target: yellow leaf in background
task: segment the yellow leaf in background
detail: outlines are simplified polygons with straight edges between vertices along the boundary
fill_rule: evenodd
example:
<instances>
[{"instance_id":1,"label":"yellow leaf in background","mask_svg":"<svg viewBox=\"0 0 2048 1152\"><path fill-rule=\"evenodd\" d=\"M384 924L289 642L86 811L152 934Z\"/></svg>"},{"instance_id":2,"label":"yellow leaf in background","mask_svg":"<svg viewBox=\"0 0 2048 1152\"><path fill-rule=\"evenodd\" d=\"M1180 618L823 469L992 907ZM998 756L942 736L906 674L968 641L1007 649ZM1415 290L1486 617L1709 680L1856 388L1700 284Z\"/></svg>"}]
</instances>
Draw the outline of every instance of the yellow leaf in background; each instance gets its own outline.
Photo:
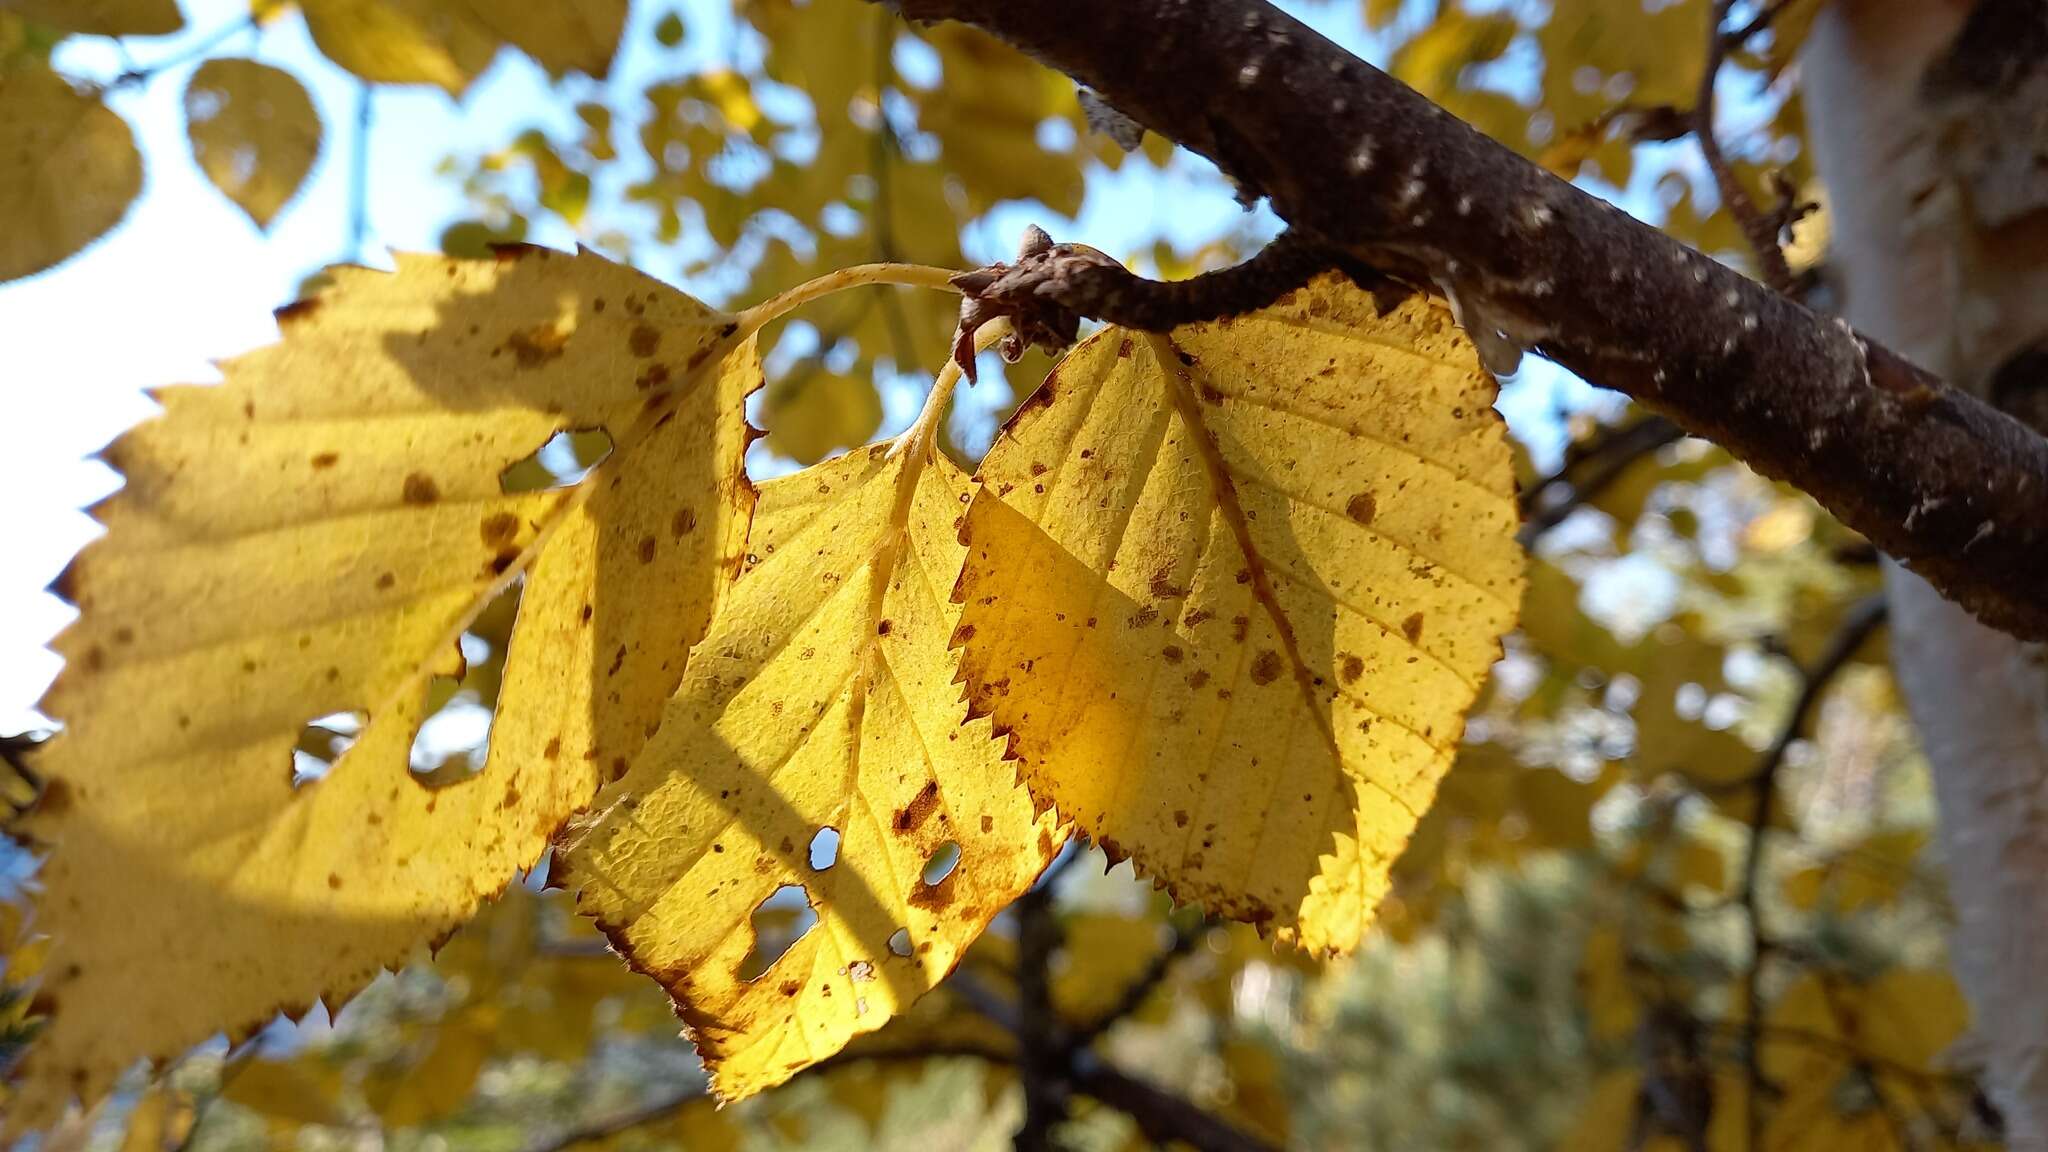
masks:
<instances>
[{"instance_id":1,"label":"yellow leaf in background","mask_svg":"<svg viewBox=\"0 0 2048 1152\"><path fill-rule=\"evenodd\" d=\"M86 548L56 585L83 613L55 645L68 663L41 706L65 725L30 761L50 784L25 833L54 850L42 870L38 927L57 938L43 994L55 1010L27 1057L31 1115L51 1115L73 1091L92 1098L138 1057L165 1058L220 1030L236 1036L322 996L334 1007L420 943L442 937L539 855L560 822L594 793L600 769L631 759L682 673L682 655L703 629L745 525L743 401L760 370L735 321L602 257L524 249L489 262L400 255L396 274L337 267L324 294L283 312L284 342L225 362L223 385L158 391L165 414L120 438L105 454L128 483L94 511L109 533ZM523 571L527 578L486 763L474 777L429 791L409 762L430 679L458 672L463 631ZM559 433L602 427L614 454L583 486L506 492L500 476ZM320 779L295 786L292 751L308 721L338 712L366 716L355 742Z\"/></svg>"},{"instance_id":2,"label":"yellow leaf in background","mask_svg":"<svg viewBox=\"0 0 2048 1152\"><path fill-rule=\"evenodd\" d=\"M606 77L626 23L628 0L458 0L488 32L530 56L554 78L575 70L598 79Z\"/></svg>"},{"instance_id":3,"label":"yellow leaf in background","mask_svg":"<svg viewBox=\"0 0 2048 1152\"><path fill-rule=\"evenodd\" d=\"M1382 317L1369 293L1329 276L1258 313L1157 338L1110 328L1073 350L1011 420L986 458L963 536L971 550L955 595L964 605L957 641L973 707L1009 731L1027 783L1115 856L1129 856L1182 899L1268 928L1314 953L1347 951L1357 945L1387 884L1387 873L1447 770L1468 709L1513 620L1522 582L1510 455L1492 401L1496 388L1444 311L1413 297Z\"/></svg>"},{"instance_id":4,"label":"yellow leaf in background","mask_svg":"<svg viewBox=\"0 0 2048 1152\"><path fill-rule=\"evenodd\" d=\"M436 85L452 95L460 95L490 63L498 48L498 40L465 9L445 0L299 0L307 27L317 47L329 60L363 80L379 83L421 83Z\"/></svg>"},{"instance_id":5,"label":"yellow leaf in background","mask_svg":"<svg viewBox=\"0 0 2048 1152\"><path fill-rule=\"evenodd\" d=\"M192 74L185 96L188 133L198 165L214 186L246 212L259 228L267 228L279 210L295 195L318 157L322 134L321 121L304 87L288 72L248 59L210 59Z\"/></svg>"},{"instance_id":6,"label":"yellow leaf in background","mask_svg":"<svg viewBox=\"0 0 2048 1152\"><path fill-rule=\"evenodd\" d=\"M1725 858L1718 846L1688 837L1678 848L1673 878L1681 888L1696 887L1718 895L1727 886L1727 870Z\"/></svg>"},{"instance_id":7,"label":"yellow leaf in background","mask_svg":"<svg viewBox=\"0 0 2048 1152\"><path fill-rule=\"evenodd\" d=\"M1151 918L1084 912L1062 918L1063 949L1067 961L1052 980L1052 997L1062 1020L1089 1021L1107 1014L1166 946L1162 925Z\"/></svg>"},{"instance_id":8,"label":"yellow leaf in background","mask_svg":"<svg viewBox=\"0 0 2048 1152\"><path fill-rule=\"evenodd\" d=\"M1619 931L1611 927L1598 927L1588 934L1579 975L1581 994L1592 1036L1604 1039L1622 1039L1632 1034L1640 1021L1642 1002L1631 980L1626 942Z\"/></svg>"},{"instance_id":9,"label":"yellow leaf in background","mask_svg":"<svg viewBox=\"0 0 2048 1152\"><path fill-rule=\"evenodd\" d=\"M1643 107L1667 104L1690 107L1704 70L1709 11L1708 0L1683 0L1660 4L1638 0L1555 0L1548 21L1536 33L1543 58L1542 105L1566 130L1590 123L1608 108L1624 102Z\"/></svg>"},{"instance_id":10,"label":"yellow leaf in background","mask_svg":"<svg viewBox=\"0 0 2048 1152\"><path fill-rule=\"evenodd\" d=\"M128 124L93 95L82 94L54 72L37 65L0 75L0 217L0 283L34 274L64 261L119 224L141 189L143 168Z\"/></svg>"},{"instance_id":11,"label":"yellow leaf in background","mask_svg":"<svg viewBox=\"0 0 2048 1152\"><path fill-rule=\"evenodd\" d=\"M1000 200L1031 198L1062 215L1074 216L1079 210L1084 190L1081 159L1077 151L1051 152L1039 144L1038 130L1042 121L1071 115L1076 108L1072 83L987 33L960 23L945 23L923 30L924 37L939 55L945 86L919 106L919 127L940 141L940 164L964 185L970 212L978 216Z\"/></svg>"},{"instance_id":12,"label":"yellow leaf in background","mask_svg":"<svg viewBox=\"0 0 2048 1152\"><path fill-rule=\"evenodd\" d=\"M970 486L950 462L878 445L763 485L747 544L747 567L694 655L656 736L559 857L565 882L629 961L667 986L720 1096L733 1100L773 1086L888 1020L945 976L989 920L1035 879L1063 839L1049 817L1038 819L986 721L967 723L946 641L958 611L946 601L963 549L954 539ZM756 943L748 921L775 894L810 904L818 921L752 980L745 964Z\"/></svg>"},{"instance_id":13,"label":"yellow leaf in background","mask_svg":"<svg viewBox=\"0 0 2048 1152\"><path fill-rule=\"evenodd\" d=\"M1461 75L1466 67L1499 59L1521 29L1514 15L1503 13L1474 14L1454 11L1443 14L1398 49L1388 65L1389 73L1431 99L1440 102L1445 94L1459 89Z\"/></svg>"},{"instance_id":14,"label":"yellow leaf in background","mask_svg":"<svg viewBox=\"0 0 2048 1152\"><path fill-rule=\"evenodd\" d=\"M127 1126L120 1145L121 1152L177 1152L187 1146L187 1138L197 1118L194 1102L190 1096L167 1085L151 1085L143 1091L127 1117Z\"/></svg>"},{"instance_id":15,"label":"yellow leaf in background","mask_svg":"<svg viewBox=\"0 0 2048 1152\"><path fill-rule=\"evenodd\" d=\"M74 33L103 36L160 36L176 32L185 25L176 0L0 0L0 12L16 14L30 21Z\"/></svg>"},{"instance_id":16,"label":"yellow leaf in background","mask_svg":"<svg viewBox=\"0 0 2048 1152\"><path fill-rule=\"evenodd\" d=\"M1374 30L1382 29L1393 23L1400 13L1404 0L1363 0L1364 18L1368 28Z\"/></svg>"},{"instance_id":17,"label":"yellow leaf in background","mask_svg":"<svg viewBox=\"0 0 2048 1152\"><path fill-rule=\"evenodd\" d=\"M1633 1142L1636 1133L1643 1083L1642 1072L1632 1069L1610 1072L1596 1082L1588 1095L1584 1106L1566 1136L1555 1145L1559 1152L1636 1152Z\"/></svg>"},{"instance_id":18,"label":"yellow leaf in background","mask_svg":"<svg viewBox=\"0 0 2048 1152\"><path fill-rule=\"evenodd\" d=\"M440 1022L417 1058L381 1073L363 1088L366 1101L386 1128L414 1127L452 1115L468 1101L492 1050L492 1035L467 1018Z\"/></svg>"},{"instance_id":19,"label":"yellow leaf in background","mask_svg":"<svg viewBox=\"0 0 2048 1152\"><path fill-rule=\"evenodd\" d=\"M343 1124L345 1117L335 1101L342 1087L339 1076L330 1070L310 1068L311 1061L273 1061L253 1057L245 1065L225 1070L221 1097L270 1119L289 1121L298 1124L327 1126Z\"/></svg>"},{"instance_id":20,"label":"yellow leaf in background","mask_svg":"<svg viewBox=\"0 0 2048 1152\"><path fill-rule=\"evenodd\" d=\"M844 375L810 366L770 385L764 392L759 420L767 432L770 449L803 463L814 463L834 451L865 444L878 429L883 414L880 394L872 378L865 375Z\"/></svg>"}]
</instances>

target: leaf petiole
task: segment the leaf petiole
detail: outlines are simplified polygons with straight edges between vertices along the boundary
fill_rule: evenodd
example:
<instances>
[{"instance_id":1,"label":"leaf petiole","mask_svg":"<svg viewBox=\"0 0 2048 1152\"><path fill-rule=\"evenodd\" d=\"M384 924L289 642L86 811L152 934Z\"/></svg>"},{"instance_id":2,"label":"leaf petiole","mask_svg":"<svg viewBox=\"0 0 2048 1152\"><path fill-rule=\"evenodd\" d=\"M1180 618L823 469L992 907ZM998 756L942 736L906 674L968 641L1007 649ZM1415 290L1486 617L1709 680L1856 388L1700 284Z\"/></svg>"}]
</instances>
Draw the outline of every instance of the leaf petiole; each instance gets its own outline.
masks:
<instances>
[{"instance_id":1,"label":"leaf petiole","mask_svg":"<svg viewBox=\"0 0 2048 1152\"><path fill-rule=\"evenodd\" d=\"M962 373L959 361L949 359L939 373L918 416L912 425L894 439L887 454L892 457L908 452L922 452L928 455L936 443L936 432ZM976 331L974 339L977 352L987 349L1011 332L1011 326L1008 318L998 317L985 323Z\"/></svg>"},{"instance_id":2,"label":"leaf petiole","mask_svg":"<svg viewBox=\"0 0 2048 1152\"><path fill-rule=\"evenodd\" d=\"M888 285L926 288L959 293L950 281L957 274L955 270L931 266L901 263L872 263L843 268L805 282L738 313L738 334L743 338L801 306L846 289L875 285Z\"/></svg>"}]
</instances>

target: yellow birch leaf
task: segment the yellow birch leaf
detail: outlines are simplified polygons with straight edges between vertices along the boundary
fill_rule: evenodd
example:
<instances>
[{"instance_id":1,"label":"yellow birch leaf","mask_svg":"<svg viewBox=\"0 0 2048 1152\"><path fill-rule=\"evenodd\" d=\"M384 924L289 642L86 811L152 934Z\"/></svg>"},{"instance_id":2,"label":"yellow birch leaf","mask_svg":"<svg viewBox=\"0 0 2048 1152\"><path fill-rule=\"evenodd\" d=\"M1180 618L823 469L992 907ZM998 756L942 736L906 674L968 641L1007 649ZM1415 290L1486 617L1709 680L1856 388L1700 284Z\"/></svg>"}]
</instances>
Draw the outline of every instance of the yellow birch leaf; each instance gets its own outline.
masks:
<instances>
[{"instance_id":1,"label":"yellow birch leaf","mask_svg":"<svg viewBox=\"0 0 2048 1152\"><path fill-rule=\"evenodd\" d=\"M1263 926L1315 953L1355 947L1387 887L1387 874L1450 763L1468 709L1513 620L1522 577L1510 454L1491 404L1496 387L1444 310L1413 297L1382 317L1369 293L1329 276L1258 313L1157 338L1110 328L1073 350L1011 420L988 455L963 535L971 550L955 595L964 605L958 636L972 704L1007 730L1027 783L1116 857L1129 856L1183 899Z\"/></svg>"},{"instance_id":2,"label":"yellow birch leaf","mask_svg":"<svg viewBox=\"0 0 2048 1152\"><path fill-rule=\"evenodd\" d=\"M629 0L460 0L477 22L497 37L528 55L555 78L574 70L602 80L609 70L625 25Z\"/></svg>"},{"instance_id":3,"label":"yellow birch leaf","mask_svg":"<svg viewBox=\"0 0 2048 1152\"><path fill-rule=\"evenodd\" d=\"M947 644L957 612L946 600L963 551L954 538L970 486L948 460L876 445L763 485L747 545L747 567L693 657L656 735L560 859L566 883L630 962L668 987L719 1095L733 1100L772 1086L881 1025L944 977L986 923L1037 877L1062 840L1049 816L1039 820L986 721L968 723ZM754 943L749 920L770 896L798 885L818 920L753 980L741 974ZM813 843L828 827L839 835L833 857L821 860Z\"/></svg>"},{"instance_id":4,"label":"yellow birch leaf","mask_svg":"<svg viewBox=\"0 0 2048 1152\"><path fill-rule=\"evenodd\" d=\"M51 851L37 924L56 938L43 993L54 1012L26 1058L34 1115L51 1115L71 1093L94 1098L135 1059L168 1057L220 1030L239 1036L320 996L336 1007L380 970L449 932L539 855L563 819L593 796L601 768L631 759L682 673L682 655L707 622L745 525L743 396L760 381L753 345L734 320L600 256L521 248L490 262L401 255L396 274L337 267L328 291L280 313L285 340L224 363L224 384L159 391L165 414L120 438L105 454L128 484L95 511L109 533L86 548L55 586L83 615L55 644L67 665L41 706L66 727L32 757L49 790L23 830ZM430 791L408 763L430 679L459 670L458 640L478 614L524 572L526 580L485 766L469 779ZM604 427L614 453L575 487L505 492L500 475L556 435ZM295 786L292 751L307 721L337 713L367 714L356 741L319 780Z\"/></svg>"},{"instance_id":5,"label":"yellow birch leaf","mask_svg":"<svg viewBox=\"0 0 2048 1152\"><path fill-rule=\"evenodd\" d=\"M802 463L814 463L833 451L865 444L878 428L883 414L881 397L871 376L865 373L843 375L814 364L802 367L764 389L759 418L771 449Z\"/></svg>"},{"instance_id":6,"label":"yellow birch leaf","mask_svg":"<svg viewBox=\"0 0 2048 1152\"><path fill-rule=\"evenodd\" d=\"M422 83L436 85L452 95L460 95L496 54L499 42L462 7L439 0L300 0L308 30L318 48L332 62L361 79L375 83Z\"/></svg>"},{"instance_id":7,"label":"yellow birch leaf","mask_svg":"<svg viewBox=\"0 0 2048 1152\"><path fill-rule=\"evenodd\" d=\"M128 124L93 95L82 94L49 69L38 66L0 75L0 179L0 271L0 283L34 274L68 259L117 225L141 191L142 167Z\"/></svg>"},{"instance_id":8,"label":"yellow birch leaf","mask_svg":"<svg viewBox=\"0 0 2048 1152\"><path fill-rule=\"evenodd\" d=\"M185 95L188 132L196 160L205 176L261 228L267 228L279 210L295 195L318 157L322 134L321 121L304 87L288 72L249 59L212 59L194 72Z\"/></svg>"},{"instance_id":9,"label":"yellow birch leaf","mask_svg":"<svg viewBox=\"0 0 2048 1152\"><path fill-rule=\"evenodd\" d=\"M176 32L185 25L176 0L0 0L0 12L15 14L27 20L72 33L103 36L162 36Z\"/></svg>"},{"instance_id":10,"label":"yellow birch leaf","mask_svg":"<svg viewBox=\"0 0 2048 1152\"><path fill-rule=\"evenodd\" d=\"M120 1147L121 1152L176 1152L186 1146L187 1138L196 1120L195 1104L190 1096L164 1084L156 1084L145 1089L130 1112Z\"/></svg>"}]
</instances>

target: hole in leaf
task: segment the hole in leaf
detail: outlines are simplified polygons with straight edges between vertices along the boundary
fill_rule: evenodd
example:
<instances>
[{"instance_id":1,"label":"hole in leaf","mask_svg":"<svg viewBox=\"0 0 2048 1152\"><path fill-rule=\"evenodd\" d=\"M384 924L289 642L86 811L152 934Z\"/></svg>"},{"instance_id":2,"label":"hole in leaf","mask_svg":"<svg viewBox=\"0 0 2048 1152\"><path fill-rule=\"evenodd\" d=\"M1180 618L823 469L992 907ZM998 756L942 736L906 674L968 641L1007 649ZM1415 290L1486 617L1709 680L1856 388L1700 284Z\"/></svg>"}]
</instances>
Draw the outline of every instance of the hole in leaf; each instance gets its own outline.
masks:
<instances>
[{"instance_id":1,"label":"hole in leaf","mask_svg":"<svg viewBox=\"0 0 2048 1152\"><path fill-rule=\"evenodd\" d=\"M614 446L611 437L601 428L559 430L530 455L506 467L500 475L501 490L508 494L568 487L580 482L588 472L609 456Z\"/></svg>"},{"instance_id":2,"label":"hole in leaf","mask_svg":"<svg viewBox=\"0 0 2048 1152\"><path fill-rule=\"evenodd\" d=\"M508 647L523 589L523 576L487 604L459 640L464 666L458 676L434 676L429 683L424 719L415 735L409 755L409 765L416 781L433 789L467 780L481 770L486 762Z\"/></svg>"},{"instance_id":3,"label":"hole in leaf","mask_svg":"<svg viewBox=\"0 0 2048 1152\"><path fill-rule=\"evenodd\" d=\"M324 777L347 749L354 744L368 720L367 713L360 711L334 713L311 720L302 730L292 754L291 784L295 789Z\"/></svg>"},{"instance_id":4,"label":"hole in leaf","mask_svg":"<svg viewBox=\"0 0 2048 1152\"><path fill-rule=\"evenodd\" d=\"M743 982L756 979L770 970L819 919L811 905L808 893L801 885L782 885L761 902L751 915L753 945L741 962L737 975Z\"/></svg>"},{"instance_id":5,"label":"hole in leaf","mask_svg":"<svg viewBox=\"0 0 2048 1152\"><path fill-rule=\"evenodd\" d=\"M822 871L830 868L835 864L841 837L837 830L828 826L820 828L809 845L809 865L815 871Z\"/></svg>"},{"instance_id":6,"label":"hole in leaf","mask_svg":"<svg viewBox=\"0 0 2048 1152\"><path fill-rule=\"evenodd\" d=\"M899 928L889 937L888 944L889 951L893 954L900 957L910 957L912 953L911 937L907 928Z\"/></svg>"},{"instance_id":7,"label":"hole in leaf","mask_svg":"<svg viewBox=\"0 0 2048 1152\"><path fill-rule=\"evenodd\" d=\"M960 844L950 840L943 843L931 853L925 862L922 875L922 883L927 887L933 887L943 882L957 867L961 854Z\"/></svg>"}]
</instances>

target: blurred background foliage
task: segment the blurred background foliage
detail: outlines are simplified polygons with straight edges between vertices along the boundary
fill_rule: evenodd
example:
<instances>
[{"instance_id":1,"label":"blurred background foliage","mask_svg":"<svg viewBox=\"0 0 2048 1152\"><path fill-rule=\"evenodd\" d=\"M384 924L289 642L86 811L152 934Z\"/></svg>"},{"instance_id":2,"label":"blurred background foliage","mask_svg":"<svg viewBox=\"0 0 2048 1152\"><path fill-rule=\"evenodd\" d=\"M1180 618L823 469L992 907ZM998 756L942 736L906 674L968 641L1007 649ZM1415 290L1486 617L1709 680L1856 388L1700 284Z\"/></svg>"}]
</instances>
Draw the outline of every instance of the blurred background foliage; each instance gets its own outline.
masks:
<instances>
[{"instance_id":1,"label":"blurred background foliage","mask_svg":"<svg viewBox=\"0 0 2048 1152\"><path fill-rule=\"evenodd\" d=\"M1031 913L1053 923L1049 1003L1074 1043L1274 1144L1313 1148L1947 1148L1995 1144L1995 1121L1974 1091L1961 1001L1946 973L1947 912L1925 769L1884 662L1874 551L1808 501L1651 417L1536 364L1508 385L1534 560L1524 612L1440 797L1403 859L1374 937L1354 960L1322 964L1276 952L1247 928L1211 926L1087 848L1069 850ZM1242 258L1278 228L1265 209L1218 211L1232 191L1209 164L1148 134L1127 152L1063 79L973 29L913 26L862 0L309 0L257 4L218 28L186 27L175 0L0 0L0 155L35 156L51 177L16 185L0 219L39 222L0 241L0 279L38 273L115 226L145 180L132 132L102 101L123 86L183 83L192 162L261 229L280 216L322 152L343 148L291 70L246 59L276 30L301 21L324 61L362 81L361 108L385 85L434 85L458 102L483 73L522 53L547 75L532 125L501 140L449 139L440 172L470 204L440 232L451 255L527 237L583 243L723 303L753 302L832 268L877 259L964 266L1002 256L1028 219L1065 237L1109 217L1135 270L1175 278ZM903 1018L780 1091L717 1110L656 986L621 967L545 881L545 864L468 929L347 1005L199 1051L44 1144L132 1149L736 1149L1006 1146L1021 1110L1014 1034L1021 959L1015 913L999 921L953 981ZM1747 267L1743 241L1685 130L1705 69L1710 0L1305 0L1288 6L1497 139L1724 260ZM757 474L816 460L887 431L946 353L954 300L888 288L846 294L771 333ZM1766 202L1775 186L1814 195L1793 56L1817 0L1791 0L1720 73L1720 134L1739 178ZM428 784L486 738L513 602L466 636L470 675L440 687L437 743L415 761ZM0 1044L18 1048L33 1031L33 861L17 850L0 876L6 963ZM947 450L969 466L1048 361L989 366L948 429ZM1076 1149L1149 1147L1129 1116L1080 1098L1061 1136ZM64 71L64 44L103 36L155 63L93 78ZM1789 255L1813 301L1826 302L1825 211L1801 223ZM762 966L805 927L805 908L765 905L754 920ZM349 733L336 729L303 749L316 773ZM589 464L570 443L539 459L559 475ZM360 252L368 228L360 190L342 230ZM376 182L357 133L352 180Z\"/></svg>"}]
</instances>

